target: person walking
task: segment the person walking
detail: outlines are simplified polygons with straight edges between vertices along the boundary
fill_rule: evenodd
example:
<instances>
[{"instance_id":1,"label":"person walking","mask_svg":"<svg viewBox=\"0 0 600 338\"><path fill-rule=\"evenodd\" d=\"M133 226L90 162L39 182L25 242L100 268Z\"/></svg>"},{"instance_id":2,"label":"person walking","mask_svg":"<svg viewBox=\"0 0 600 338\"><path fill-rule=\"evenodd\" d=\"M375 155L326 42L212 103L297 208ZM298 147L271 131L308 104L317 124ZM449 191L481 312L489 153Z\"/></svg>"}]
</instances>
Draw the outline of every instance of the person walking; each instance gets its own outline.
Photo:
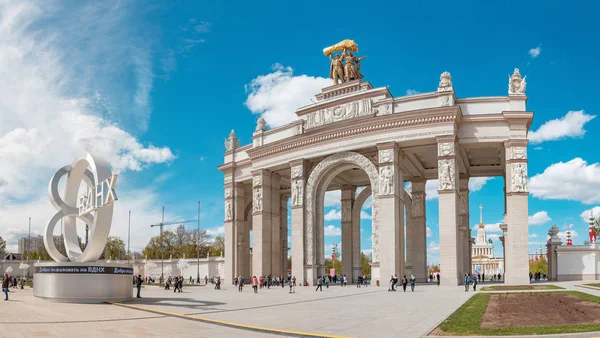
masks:
<instances>
[{"instance_id":1,"label":"person walking","mask_svg":"<svg viewBox=\"0 0 600 338\"><path fill-rule=\"evenodd\" d=\"M254 293L257 293L258 291L258 281L256 277L257 276L253 276L251 281L252 287L254 291Z\"/></svg>"},{"instance_id":2,"label":"person walking","mask_svg":"<svg viewBox=\"0 0 600 338\"><path fill-rule=\"evenodd\" d=\"M318 291L320 289L321 292L322 290L322 277L320 276L319 275L317 283L317 287L315 291Z\"/></svg>"},{"instance_id":3,"label":"person walking","mask_svg":"<svg viewBox=\"0 0 600 338\"><path fill-rule=\"evenodd\" d=\"M329 287L330 279L328 275L325 277L325 283L327 289Z\"/></svg>"},{"instance_id":4,"label":"person walking","mask_svg":"<svg viewBox=\"0 0 600 338\"><path fill-rule=\"evenodd\" d=\"M437 286L440 286L440 277L441 279L439 272L436 276L437 282Z\"/></svg>"},{"instance_id":5,"label":"person walking","mask_svg":"<svg viewBox=\"0 0 600 338\"><path fill-rule=\"evenodd\" d=\"M289 293L292 294L293 292L293 283L292 279L289 279L288 283L289 285Z\"/></svg>"},{"instance_id":6,"label":"person walking","mask_svg":"<svg viewBox=\"0 0 600 338\"><path fill-rule=\"evenodd\" d=\"M403 277L401 281L403 289L403 292L406 292L407 284L408 284L408 280L406 276L407 275L403 275Z\"/></svg>"},{"instance_id":7,"label":"person walking","mask_svg":"<svg viewBox=\"0 0 600 338\"><path fill-rule=\"evenodd\" d=\"M468 292L469 288L469 285L471 281L471 276L470 278L469 274L465 273L464 280L465 288L465 292Z\"/></svg>"},{"instance_id":8,"label":"person walking","mask_svg":"<svg viewBox=\"0 0 600 338\"><path fill-rule=\"evenodd\" d=\"M414 292L416 281L416 279L414 275L411 275L410 280L411 291Z\"/></svg>"},{"instance_id":9,"label":"person walking","mask_svg":"<svg viewBox=\"0 0 600 338\"><path fill-rule=\"evenodd\" d=\"M21 277L19 283L20 281L20 289L23 290L24 288L25 282L25 278Z\"/></svg>"},{"instance_id":10,"label":"person walking","mask_svg":"<svg viewBox=\"0 0 600 338\"><path fill-rule=\"evenodd\" d=\"M477 288L478 280L476 279L474 279L473 282L473 291L478 291L476 290Z\"/></svg>"},{"instance_id":11,"label":"person walking","mask_svg":"<svg viewBox=\"0 0 600 338\"><path fill-rule=\"evenodd\" d=\"M243 275L239 277L238 286L238 291L241 292L243 291L244 281Z\"/></svg>"},{"instance_id":12,"label":"person walking","mask_svg":"<svg viewBox=\"0 0 600 338\"><path fill-rule=\"evenodd\" d=\"M347 278L345 274L343 276L343 286L345 286L346 288L347 284Z\"/></svg>"},{"instance_id":13,"label":"person walking","mask_svg":"<svg viewBox=\"0 0 600 338\"><path fill-rule=\"evenodd\" d=\"M362 283L362 277L363 276L359 275L357 277L357 288L360 288Z\"/></svg>"},{"instance_id":14,"label":"person walking","mask_svg":"<svg viewBox=\"0 0 600 338\"><path fill-rule=\"evenodd\" d=\"M5 301L8 301L8 297L9 279L8 274L4 274L4 277L2 283L2 290L5 294Z\"/></svg>"},{"instance_id":15,"label":"person walking","mask_svg":"<svg viewBox=\"0 0 600 338\"><path fill-rule=\"evenodd\" d=\"M138 274L136 282L137 294L137 298L141 298L140 292L141 294L141 289L143 282L143 280L140 274L139 276Z\"/></svg>"}]
</instances>

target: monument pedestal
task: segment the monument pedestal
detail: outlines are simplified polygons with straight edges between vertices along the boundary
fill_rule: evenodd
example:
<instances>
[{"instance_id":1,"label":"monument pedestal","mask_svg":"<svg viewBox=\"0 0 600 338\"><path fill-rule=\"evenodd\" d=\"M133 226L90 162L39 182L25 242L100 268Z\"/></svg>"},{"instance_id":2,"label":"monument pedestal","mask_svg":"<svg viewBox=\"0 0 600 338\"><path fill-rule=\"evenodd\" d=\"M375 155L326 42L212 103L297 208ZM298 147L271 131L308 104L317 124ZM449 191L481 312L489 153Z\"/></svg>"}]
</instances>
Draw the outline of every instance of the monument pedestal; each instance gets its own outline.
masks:
<instances>
[{"instance_id":1,"label":"monument pedestal","mask_svg":"<svg viewBox=\"0 0 600 338\"><path fill-rule=\"evenodd\" d=\"M98 262L94 263L66 262L45 262L34 264L33 290L34 296L56 302L89 303L117 302L128 301L133 298L133 268L131 264L123 263L110 263Z\"/></svg>"}]
</instances>

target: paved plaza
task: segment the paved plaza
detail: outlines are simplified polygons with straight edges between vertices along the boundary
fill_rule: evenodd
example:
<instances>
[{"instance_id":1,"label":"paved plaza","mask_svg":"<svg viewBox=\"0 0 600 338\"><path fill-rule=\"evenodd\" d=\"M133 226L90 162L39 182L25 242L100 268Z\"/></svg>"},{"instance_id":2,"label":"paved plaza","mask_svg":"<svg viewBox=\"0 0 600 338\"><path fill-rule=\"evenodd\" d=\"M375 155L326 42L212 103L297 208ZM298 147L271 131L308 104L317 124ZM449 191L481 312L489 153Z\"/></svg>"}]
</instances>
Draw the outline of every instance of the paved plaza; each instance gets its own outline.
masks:
<instances>
[{"instance_id":1,"label":"paved plaza","mask_svg":"<svg viewBox=\"0 0 600 338\"><path fill-rule=\"evenodd\" d=\"M288 288L275 288L259 290L259 294L253 294L251 288L247 286L241 294L232 286L219 291L214 290L212 286L184 287L184 293L176 293L154 286L146 286L142 291L143 298L127 303L137 309L115 305L103 304L98 305L53 303L33 297L31 288L10 293L10 301L3 303L3 318L0 322L0 337L104 337L141 337L174 335L180 337L264 337L275 336L262 331L251 330L247 328L236 328L178 317L175 313L190 317L217 320L236 324L314 334L360 337L418 337L436 325L468 299L473 293L463 293L460 288L438 287L434 285L418 285L415 293L387 292L387 286L362 288L358 289L354 286L342 287L337 285L316 293L312 287L297 288L296 294L288 294Z\"/></svg>"}]
</instances>

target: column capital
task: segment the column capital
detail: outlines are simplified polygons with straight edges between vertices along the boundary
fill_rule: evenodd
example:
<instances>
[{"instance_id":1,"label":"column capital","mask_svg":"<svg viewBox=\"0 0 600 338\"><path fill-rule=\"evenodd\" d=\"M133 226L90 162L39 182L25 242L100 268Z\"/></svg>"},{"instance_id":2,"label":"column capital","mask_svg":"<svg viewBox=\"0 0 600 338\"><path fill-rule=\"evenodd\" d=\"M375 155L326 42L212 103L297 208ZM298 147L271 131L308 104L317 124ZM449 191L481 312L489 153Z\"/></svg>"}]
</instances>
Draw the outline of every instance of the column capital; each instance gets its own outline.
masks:
<instances>
[{"instance_id":1,"label":"column capital","mask_svg":"<svg viewBox=\"0 0 600 338\"><path fill-rule=\"evenodd\" d=\"M253 188L255 188L265 186L270 186L271 180L271 172L265 169L259 169L251 171L252 177L252 184Z\"/></svg>"}]
</instances>

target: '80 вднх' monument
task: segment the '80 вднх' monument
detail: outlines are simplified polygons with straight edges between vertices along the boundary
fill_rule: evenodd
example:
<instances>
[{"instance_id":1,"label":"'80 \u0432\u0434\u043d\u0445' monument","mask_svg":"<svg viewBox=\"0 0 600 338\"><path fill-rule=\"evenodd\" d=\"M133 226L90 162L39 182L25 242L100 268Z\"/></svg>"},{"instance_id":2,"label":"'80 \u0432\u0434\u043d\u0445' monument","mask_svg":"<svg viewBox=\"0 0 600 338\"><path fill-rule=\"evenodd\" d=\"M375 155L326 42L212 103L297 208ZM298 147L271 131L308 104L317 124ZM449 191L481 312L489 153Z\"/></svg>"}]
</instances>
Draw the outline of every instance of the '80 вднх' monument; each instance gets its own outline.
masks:
<instances>
[{"instance_id":1,"label":"'80 \u0432\u0434\u043d\u0445' monument","mask_svg":"<svg viewBox=\"0 0 600 338\"><path fill-rule=\"evenodd\" d=\"M108 163L97 155L87 154L76 159L72 164L59 169L50 181L48 190L50 201L58 212L49 220L44 233L44 244L48 253L57 263L36 263L34 277L34 295L41 298L57 301L87 303L128 300L132 298L132 284L133 268L128 264L103 263L97 262L106 245L111 225L114 203L117 199L115 189L117 175L112 173ZM80 246L76 229L76 218L83 221L89 228L91 236L83 252ZM65 219L62 233L67 257L58 251L53 240L53 231L60 219ZM66 175L64 198L59 194L58 187L60 179ZM85 183L88 187L82 195L78 195L81 183Z\"/></svg>"},{"instance_id":2,"label":"'80 \u0432\u0434\u043d\u0445' monument","mask_svg":"<svg viewBox=\"0 0 600 338\"><path fill-rule=\"evenodd\" d=\"M355 57L358 46L353 40L345 40L322 51L330 58L330 76L335 82L315 96L317 103L296 109L297 121L268 131L264 119L259 119L250 144L241 146L233 130L225 143L224 163L218 168L224 173L225 235L225 281L233 281L234 276L287 275L288 225L291 227L291 272L301 286L303 282L314 285L318 275L325 275L324 222L324 194L330 190L341 190L342 271L352 282L360 272L360 211L366 199L372 195L372 281L387 281L391 275L414 274L420 282L427 279L426 213L426 180L439 180L439 217L441 285L456 285L462 283L464 273L471 272L471 230L469 222L469 178L499 176L504 178L504 222L502 226L505 257L505 282L510 283L528 283L528 236L527 135L534 114L526 110L525 80L516 68L509 77L508 96L456 98L450 73L443 71L436 91L395 98L386 87L375 88L364 80L360 68L362 57ZM291 196L291 225L287 221L288 202ZM404 191L405 182L412 182L410 194ZM499 88L507 88L499 75Z\"/></svg>"}]
</instances>

